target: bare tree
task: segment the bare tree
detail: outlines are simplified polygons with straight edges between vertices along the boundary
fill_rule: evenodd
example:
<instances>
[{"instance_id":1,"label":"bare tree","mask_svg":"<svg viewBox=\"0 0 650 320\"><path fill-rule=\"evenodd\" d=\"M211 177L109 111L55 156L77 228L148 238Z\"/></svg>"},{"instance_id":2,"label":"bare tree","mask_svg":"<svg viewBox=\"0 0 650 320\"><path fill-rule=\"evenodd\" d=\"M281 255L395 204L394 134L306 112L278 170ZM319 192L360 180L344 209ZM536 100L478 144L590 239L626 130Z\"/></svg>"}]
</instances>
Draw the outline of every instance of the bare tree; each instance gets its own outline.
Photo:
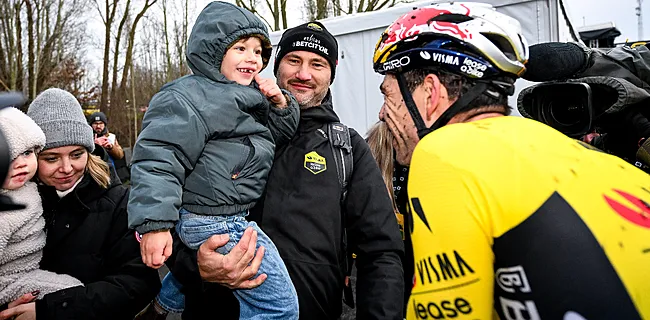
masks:
<instances>
[{"instance_id":1,"label":"bare tree","mask_svg":"<svg viewBox=\"0 0 650 320\"><path fill-rule=\"evenodd\" d=\"M72 43L76 43L77 47L83 45L83 42L74 41L75 36L77 40L80 33L64 33L66 26L71 29L74 24L74 30L80 26L70 21L72 17L80 13L85 3L81 0L67 0L64 4L64 0L49 1L45 0L41 7L39 20L42 22L37 24L39 31L37 37L37 41L39 50L36 57L35 73L37 76L34 92L40 92L48 82L48 79L52 77L52 72L64 61L70 58L69 50L65 50L64 46L68 46ZM57 4L54 10L52 7L53 4ZM54 21L50 18L54 13Z\"/></svg>"},{"instance_id":2,"label":"bare tree","mask_svg":"<svg viewBox=\"0 0 650 320\"><path fill-rule=\"evenodd\" d=\"M23 80L24 76L23 63L23 55L22 32L21 7L23 2L22 0L16 2L14 11L15 15L16 39L15 51L16 63L12 70L12 89L22 91L24 90L24 85Z\"/></svg>"},{"instance_id":3,"label":"bare tree","mask_svg":"<svg viewBox=\"0 0 650 320\"><path fill-rule=\"evenodd\" d=\"M28 34L28 63L27 67L28 71L28 96L31 101L35 96L35 77L34 73L35 57L35 46L34 42L35 34L34 28L33 9L31 0L24 0L25 2L27 12Z\"/></svg>"},{"instance_id":4,"label":"bare tree","mask_svg":"<svg viewBox=\"0 0 650 320\"><path fill-rule=\"evenodd\" d=\"M166 68L166 80L169 81L172 79L172 68L170 47L170 43L168 34L169 32L168 28L167 7L167 0L162 0L161 4L163 16L163 32L165 43Z\"/></svg>"},{"instance_id":5,"label":"bare tree","mask_svg":"<svg viewBox=\"0 0 650 320\"><path fill-rule=\"evenodd\" d=\"M103 65L102 78L102 84L100 106L100 110L105 111L107 107L108 83L111 40L111 29L114 21L118 6L119 0L104 0L104 11L101 10L100 0L93 0L100 15L105 28L104 43Z\"/></svg>"},{"instance_id":6,"label":"bare tree","mask_svg":"<svg viewBox=\"0 0 650 320\"><path fill-rule=\"evenodd\" d=\"M23 90L23 78L22 35L22 27L21 14L22 0L18 1L0 1L0 22L0 89L7 90Z\"/></svg>"},{"instance_id":7,"label":"bare tree","mask_svg":"<svg viewBox=\"0 0 650 320\"><path fill-rule=\"evenodd\" d=\"M402 2L402 0L349 0L345 7L341 6L340 0L333 0L333 11L335 16L339 16L343 14L350 14L358 12L366 12L377 11L386 8L392 7L398 3Z\"/></svg>"},{"instance_id":8,"label":"bare tree","mask_svg":"<svg viewBox=\"0 0 650 320\"><path fill-rule=\"evenodd\" d=\"M287 25L287 0L264 0L266 7L270 12L273 19L271 24L259 11L258 8L260 4L259 4L258 0L236 0L236 5L246 9L257 15L268 25L270 26L273 31L281 30L281 26L286 29ZM324 0L317 0L320 1L326 1Z\"/></svg>"},{"instance_id":9,"label":"bare tree","mask_svg":"<svg viewBox=\"0 0 650 320\"><path fill-rule=\"evenodd\" d=\"M178 75L184 75L189 73L189 69L185 65L185 55L187 47L188 31L188 0L185 0L183 7L183 14L181 22L179 23L175 21L174 34L175 32L175 49L178 60Z\"/></svg>"},{"instance_id":10,"label":"bare tree","mask_svg":"<svg viewBox=\"0 0 650 320\"><path fill-rule=\"evenodd\" d=\"M25 92L28 98L32 99L41 91L50 86L55 86L67 89L71 91L80 91L85 83L82 79L86 73L80 58L83 53L84 41L86 37L82 14L86 7L86 0L6 0L0 2L0 87L5 90L17 90Z\"/></svg>"},{"instance_id":11,"label":"bare tree","mask_svg":"<svg viewBox=\"0 0 650 320\"><path fill-rule=\"evenodd\" d=\"M135 40L136 28L139 22L145 14L147 10L157 2L157 0L145 0L145 4L141 10L136 16L131 26L129 34L128 42L128 46L127 50L125 54L125 61L120 85L120 89L125 88L128 77L129 70L132 62L133 55L133 51Z\"/></svg>"},{"instance_id":12,"label":"bare tree","mask_svg":"<svg viewBox=\"0 0 650 320\"><path fill-rule=\"evenodd\" d=\"M115 38L114 55L113 60L112 77L110 95L110 101L114 102L118 101L117 95L118 95L117 81L118 75L118 67L119 59L120 45L122 37L122 33L125 25L129 17L130 6L131 4L131 0L127 0L125 6L124 12L117 29L117 34ZM107 116L110 117L111 115L110 105L108 105L107 112Z\"/></svg>"},{"instance_id":13,"label":"bare tree","mask_svg":"<svg viewBox=\"0 0 650 320\"><path fill-rule=\"evenodd\" d=\"M308 18L310 21L314 20L318 20L327 18L330 14L328 4L328 0L306 0L307 14Z\"/></svg>"},{"instance_id":14,"label":"bare tree","mask_svg":"<svg viewBox=\"0 0 650 320\"><path fill-rule=\"evenodd\" d=\"M377 11L386 8L392 7L398 3L407 1L409 0L349 0L341 2L341 0L305 0L304 4L305 6L307 17L310 20L318 20L334 16L348 15L353 13Z\"/></svg>"}]
</instances>

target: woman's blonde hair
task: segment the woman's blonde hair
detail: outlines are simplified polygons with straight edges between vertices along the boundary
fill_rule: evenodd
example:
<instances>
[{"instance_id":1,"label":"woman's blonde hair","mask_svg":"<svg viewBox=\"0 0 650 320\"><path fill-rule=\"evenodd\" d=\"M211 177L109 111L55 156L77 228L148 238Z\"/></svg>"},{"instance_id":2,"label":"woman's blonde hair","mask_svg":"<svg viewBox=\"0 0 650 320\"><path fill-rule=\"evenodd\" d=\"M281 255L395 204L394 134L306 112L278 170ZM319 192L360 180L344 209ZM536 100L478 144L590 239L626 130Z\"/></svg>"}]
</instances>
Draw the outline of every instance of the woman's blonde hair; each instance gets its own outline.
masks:
<instances>
[{"instance_id":1,"label":"woman's blonde hair","mask_svg":"<svg viewBox=\"0 0 650 320\"><path fill-rule=\"evenodd\" d=\"M103 188L107 188L110 184L110 173L108 164L99 157L88 152L88 160L86 166L86 170L97 184Z\"/></svg>"},{"instance_id":2,"label":"woman's blonde hair","mask_svg":"<svg viewBox=\"0 0 650 320\"><path fill-rule=\"evenodd\" d=\"M370 148L371 152L377 163L380 169L382 177L388 190L389 195L393 206L394 212L398 213L396 202L394 198L393 185L394 163L394 159L393 136L386 123L382 121L379 121L372 126L367 133L367 142Z\"/></svg>"}]
</instances>

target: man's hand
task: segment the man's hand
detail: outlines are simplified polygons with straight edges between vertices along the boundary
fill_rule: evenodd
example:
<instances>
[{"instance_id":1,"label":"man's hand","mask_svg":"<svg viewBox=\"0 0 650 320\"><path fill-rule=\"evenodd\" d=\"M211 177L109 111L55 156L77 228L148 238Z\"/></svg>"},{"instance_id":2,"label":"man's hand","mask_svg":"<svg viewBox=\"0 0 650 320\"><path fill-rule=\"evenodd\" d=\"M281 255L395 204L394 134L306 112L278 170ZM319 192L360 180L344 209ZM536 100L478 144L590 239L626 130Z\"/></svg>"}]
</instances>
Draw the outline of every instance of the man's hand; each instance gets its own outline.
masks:
<instances>
[{"instance_id":1,"label":"man's hand","mask_svg":"<svg viewBox=\"0 0 650 320\"><path fill-rule=\"evenodd\" d=\"M109 141L108 137L102 136L100 137L96 137L94 142L99 145L103 147L105 149L110 150L113 148L113 144Z\"/></svg>"},{"instance_id":2,"label":"man's hand","mask_svg":"<svg viewBox=\"0 0 650 320\"><path fill-rule=\"evenodd\" d=\"M197 255L197 259L200 275L205 281L218 283L232 289L249 289L257 287L263 283L267 278L267 274L262 274L254 279L252 279L257 273L261 264L264 253L264 247L260 246L256 253L257 232L249 227L245 231L241 239L228 255L222 255L214 250L225 245L228 241L228 234L215 235L210 238L200 246Z\"/></svg>"},{"instance_id":3,"label":"man's hand","mask_svg":"<svg viewBox=\"0 0 650 320\"><path fill-rule=\"evenodd\" d=\"M169 230L164 231L155 231L144 234L140 243L140 247L142 260L146 265L152 268L157 269L163 266L164 262L172 255L172 246L173 242L171 234Z\"/></svg>"},{"instance_id":4,"label":"man's hand","mask_svg":"<svg viewBox=\"0 0 650 320\"><path fill-rule=\"evenodd\" d=\"M0 320L5 320L9 319L18 320L36 320L35 302L30 303L22 304L12 307L10 307L6 310L0 312Z\"/></svg>"},{"instance_id":5,"label":"man's hand","mask_svg":"<svg viewBox=\"0 0 650 320\"><path fill-rule=\"evenodd\" d=\"M287 107L287 101L284 95L280 89L276 82L271 79L261 78L259 74L255 76L255 80L258 84L260 90L265 97L278 108L282 109Z\"/></svg>"},{"instance_id":6,"label":"man's hand","mask_svg":"<svg viewBox=\"0 0 650 320\"><path fill-rule=\"evenodd\" d=\"M419 140L416 127L409 113L407 112L399 112L398 110L402 108L406 108L404 102L397 103L391 99L387 98L385 100L385 107L386 115L384 119L393 135L393 148L395 149L397 162L402 165L409 166L413 152Z\"/></svg>"}]
</instances>

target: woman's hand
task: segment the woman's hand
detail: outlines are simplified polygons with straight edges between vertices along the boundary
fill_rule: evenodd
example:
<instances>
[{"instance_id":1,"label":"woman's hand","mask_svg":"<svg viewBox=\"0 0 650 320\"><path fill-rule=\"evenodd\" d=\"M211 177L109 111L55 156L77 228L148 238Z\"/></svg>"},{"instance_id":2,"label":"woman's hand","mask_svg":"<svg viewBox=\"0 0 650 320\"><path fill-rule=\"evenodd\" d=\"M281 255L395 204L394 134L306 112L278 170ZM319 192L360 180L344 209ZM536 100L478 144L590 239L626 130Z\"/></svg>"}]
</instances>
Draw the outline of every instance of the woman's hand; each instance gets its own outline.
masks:
<instances>
[{"instance_id":1,"label":"woman's hand","mask_svg":"<svg viewBox=\"0 0 650 320\"><path fill-rule=\"evenodd\" d=\"M36 318L35 303L33 302L28 303L24 304L19 304L13 307L11 307L11 304L18 301L22 299L22 297L17 300L9 304L10 306L7 310L0 312L0 320L6 320L10 319L15 320L35 320Z\"/></svg>"}]
</instances>

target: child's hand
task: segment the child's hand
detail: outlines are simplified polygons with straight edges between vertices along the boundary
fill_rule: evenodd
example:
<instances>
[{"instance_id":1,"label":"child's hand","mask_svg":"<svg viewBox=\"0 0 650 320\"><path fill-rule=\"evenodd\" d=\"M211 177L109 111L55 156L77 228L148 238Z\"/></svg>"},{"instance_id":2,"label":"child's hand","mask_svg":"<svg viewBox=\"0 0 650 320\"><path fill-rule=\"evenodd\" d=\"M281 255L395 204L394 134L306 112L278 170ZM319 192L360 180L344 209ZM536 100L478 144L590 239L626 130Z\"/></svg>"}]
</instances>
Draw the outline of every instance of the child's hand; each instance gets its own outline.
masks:
<instances>
[{"instance_id":1,"label":"child's hand","mask_svg":"<svg viewBox=\"0 0 650 320\"><path fill-rule=\"evenodd\" d=\"M255 80L258 84L261 91L263 95L267 97L267 99L277 107L282 109L287 107L287 101L284 95L278 86L276 82L271 79L261 78L259 74L255 76Z\"/></svg>"},{"instance_id":2,"label":"child's hand","mask_svg":"<svg viewBox=\"0 0 650 320\"><path fill-rule=\"evenodd\" d=\"M144 263L148 266L155 269L162 267L164 263L172 253L172 246L173 242L171 234L169 230L163 231L155 231L144 234L140 243L141 256Z\"/></svg>"}]
</instances>

